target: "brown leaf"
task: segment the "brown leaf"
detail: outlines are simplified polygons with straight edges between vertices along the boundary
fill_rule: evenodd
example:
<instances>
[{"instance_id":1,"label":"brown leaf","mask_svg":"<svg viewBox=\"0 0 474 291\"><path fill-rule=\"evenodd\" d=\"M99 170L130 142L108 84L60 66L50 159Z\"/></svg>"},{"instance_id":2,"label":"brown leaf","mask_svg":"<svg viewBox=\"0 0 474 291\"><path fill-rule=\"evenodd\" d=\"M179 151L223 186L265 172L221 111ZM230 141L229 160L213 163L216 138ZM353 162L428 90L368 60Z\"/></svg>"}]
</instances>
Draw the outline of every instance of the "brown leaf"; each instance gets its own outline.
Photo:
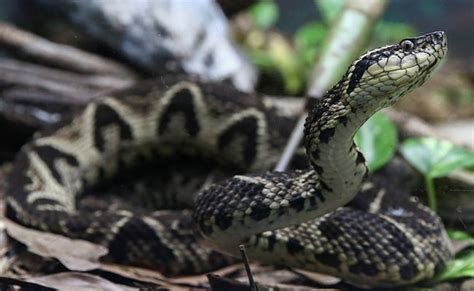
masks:
<instances>
[{"instance_id":1,"label":"brown leaf","mask_svg":"<svg viewBox=\"0 0 474 291\"><path fill-rule=\"evenodd\" d=\"M96 269L100 267L99 258L107 254L107 248L86 241L68 238L60 235L38 231L21 226L5 218L5 224L8 235L27 246L29 251L43 257L50 258L54 258L58 260L67 268L74 271L86 271Z\"/></svg>"},{"instance_id":2,"label":"brown leaf","mask_svg":"<svg viewBox=\"0 0 474 291\"><path fill-rule=\"evenodd\" d=\"M0 277L0 286L3 286L2 290L39 290L44 291L55 290L57 289L51 288L45 287L45 286L29 282L19 279L7 277Z\"/></svg>"},{"instance_id":3,"label":"brown leaf","mask_svg":"<svg viewBox=\"0 0 474 291\"><path fill-rule=\"evenodd\" d=\"M99 266L101 270L116 274L127 278L149 283L161 285L167 282L167 278L160 273L152 270L131 266L112 264L107 263L103 263Z\"/></svg>"},{"instance_id":4,"label":"brown leaf","mask_svg":"<svg viewBox=\"0 0 474 291\"><path fill-rule=\"evenodd\" d=\"M209 284L207 274L190 276L172 277L167 277L156 271L138 267L121 265L102 263L100 267L101 270L116 274L130 279L161 285L165 284L173 287L173 290L180 286L189 285L200 286ZM240 270L243 268L241 264L234 264L212 272L214 275L225 276Z\"/></svg>"},{"instance_id":5,"label":"brown leaf","mask_svg":"<svg viewBox=\"0 0 474 291\"><path fill-rule=\"evenodd\" d=\"M0 216L0 256L2 256L7 252L9 248L8 243L8 238L6 232L6 227L4 221L3 221ZM3 211L3 207L2 204L4 203L0 203L0 211Z\"/></svg>"},{"instance_id":6,"label":"brown leaf","mask_svg":"<svg viewBox=\"0 0 474 291\"><path fill-rule=\"evenodd\" d=\"M300 275L305 277L307 279L319 284L330 286L337 284L342 280L339 278L324 274L320 273L312 272L304 270L298 269L293 269L294 272Z\"/></svg>"},{"instance_id":7,"label":"brown leaf","mask_svg":"<svg viewBox=\"0 0 474 291\"><path fill-rule=\"evenodd\" d=\"M255 282L261 284L270 286L271 285L289 283L301 278L299 275L292 272L288 270L282 270L268 269L260 271L256 268L252 268L252 272ZM242 274L241 276L236 279L243 282L248 282L248 277L246 274Z\"/></svg>"},{"instance_id":8,"label":"brown leaf","mask_svg":"<svg viewBox=\"0 0 474 291\"><path fill-rule=\"evenodd\" d=\"M208 282L208 274L201 274L203 275L187 276L178 277L172 278L168 278L169 282L181 284L207 284ZM241 264L232 264L234 265L227 266L215 271L211 272L214 275L221 276L219 277L224 277L230 274L243 269L243 265Z\"/></svg>"},{"instance_id":9,"label":"brown leaf","mask_svg":"<svg viewBox=\"0 0 474 291\"><path fill-rule=\"evenodd\" d=\"M122 291L139 290L138 288L134 288L127 286L114 283L100 277L85 273L71 272L65 272L56 274L33 278L26 280L27 282L39 284L44 286L49 287L55 288L61 290L101 290Z\"/></svg>"}]
</instances>

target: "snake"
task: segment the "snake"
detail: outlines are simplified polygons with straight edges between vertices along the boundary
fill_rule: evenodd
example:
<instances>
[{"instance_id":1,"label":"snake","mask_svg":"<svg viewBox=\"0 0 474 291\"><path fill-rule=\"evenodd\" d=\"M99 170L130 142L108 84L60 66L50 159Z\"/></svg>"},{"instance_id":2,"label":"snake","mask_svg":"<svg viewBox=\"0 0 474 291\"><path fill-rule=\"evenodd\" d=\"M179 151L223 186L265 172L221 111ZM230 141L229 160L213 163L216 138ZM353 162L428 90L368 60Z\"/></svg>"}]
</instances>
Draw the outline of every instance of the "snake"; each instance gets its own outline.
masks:
<instances>
[{"instance_id":1,"label":"snake","mask_svg":"<svg viewBox=\"0 0 474 291\"><path fill-rule=\"evenodd\" d=\"M310 108L305 124L303 144L310 166L281 172L269 171L276 163L298 116L290 109L273 98L249 93L242 93L223 83L202 82L194 77L145 82L97 99L66 121L38 134L21 149L15 160L6 195L6 217L20 224L35 229L90 241L107 246L108 254L103 259L117 263L141 266L157 270L168 276L205 273L233 262L241 244L245 246L249 258L267 264L279 265L334 275L351 284L363 287L406 285L428 280L443 269L452 256L452 249L441 220L435 213L414 198L402 198L401 184L376 184L368 173L367 163L353 140L355 132L376 112L395 103L404 95L423 84L446 55L447 39L444 32L437 31L371 50L356 59L338 83ZM179 155L184 163L183 174L191 164L191 157L204 157L201 166L211 165L229 170L233 176L191 191L191 197L168 199L187 200L192 210L161 210L136 207L114 207L112 202L99 205L82 203L88 195L100 198L94 187L117 176L124 178L135 175L137 167L150 161L156 166L164 166ZM133 197L134 192L126 192L124 196Z\"/></svg>"}]
</instances>

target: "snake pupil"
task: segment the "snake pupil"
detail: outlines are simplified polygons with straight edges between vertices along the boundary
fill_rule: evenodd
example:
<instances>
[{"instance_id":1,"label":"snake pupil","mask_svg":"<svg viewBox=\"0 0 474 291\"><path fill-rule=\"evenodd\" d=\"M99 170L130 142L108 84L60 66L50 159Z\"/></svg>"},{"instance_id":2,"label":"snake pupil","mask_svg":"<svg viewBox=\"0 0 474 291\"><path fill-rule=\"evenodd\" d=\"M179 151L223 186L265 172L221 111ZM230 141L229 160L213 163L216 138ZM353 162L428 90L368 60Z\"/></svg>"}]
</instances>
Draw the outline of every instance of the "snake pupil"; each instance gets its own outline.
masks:
<instances>
[{"instance_id":1,"label":"snake pupil","mask_svg":"<svg viewBox=\"0 0 474 291\"><path fill-rule=\"evenodd\" d=\"M415 46L413 42L409 40L404 40L400 43L400 47L401 46L403 50L408 51L408 50L412 50L414 47Z\"/></svg>"}]
</instances>

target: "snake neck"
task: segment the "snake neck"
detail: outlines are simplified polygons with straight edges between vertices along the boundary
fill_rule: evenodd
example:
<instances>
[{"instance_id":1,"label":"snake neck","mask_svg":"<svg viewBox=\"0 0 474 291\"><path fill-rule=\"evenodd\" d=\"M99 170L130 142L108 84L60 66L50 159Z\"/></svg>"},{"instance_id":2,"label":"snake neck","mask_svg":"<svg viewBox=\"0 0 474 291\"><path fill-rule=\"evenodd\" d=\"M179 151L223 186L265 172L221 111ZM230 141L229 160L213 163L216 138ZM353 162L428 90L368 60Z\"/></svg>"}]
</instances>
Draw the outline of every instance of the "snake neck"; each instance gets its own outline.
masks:
<instances>
[{"instance_id":1,"label":"snake neck","mask_svg":"<svg viewBox=\"0 0 474 291\"><path fill-rule=\"evenodd\" d=\"M325 97L320 103L313 107L306 120L305 125L305 139L304 141L307 153L314 169L318 174L322 191L331 196L337 195L342 200L349 201L356 195L367 173L367 167L363 155L358 151L353 139L356 132L374 112L379 108L374 104L368 105L360 107L356 110L351 106L346 98L344 98L342 89L344 84L340 83L328 92Z\"/></svg>"}]
</instances>

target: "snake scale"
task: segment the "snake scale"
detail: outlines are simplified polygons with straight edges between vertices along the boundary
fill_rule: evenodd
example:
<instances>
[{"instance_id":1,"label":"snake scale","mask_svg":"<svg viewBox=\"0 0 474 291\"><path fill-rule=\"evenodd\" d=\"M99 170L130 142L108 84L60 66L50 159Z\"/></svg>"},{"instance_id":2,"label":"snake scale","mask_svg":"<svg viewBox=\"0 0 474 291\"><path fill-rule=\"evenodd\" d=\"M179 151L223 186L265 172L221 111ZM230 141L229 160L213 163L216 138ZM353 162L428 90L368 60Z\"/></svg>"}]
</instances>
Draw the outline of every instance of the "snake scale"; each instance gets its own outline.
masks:
<instances>
[{"instance_id":1,"label":"snake scale","mask_svg":"<svg viewBox=\"0 0 474 291\"><path fill-rule=\"evenodd\" d=\"M305 123L304 144L312 169L281 172L265 172L275 164L296 119L269 99L241 93L223 84L179 80L175 82L150 82L95 101L68 122L41 134L23 147L15 162L7 193L7 217L28 227L103 244L110 250L107 258L115 262L150 267L169 275L201 273L226 265L233 259L220 253L236 254L240 243L245 244L249 257L265 263L278 264L336 275L358 286L386 286L403 285L429 279L445 265L452 255L442 222L426 207L412 199L391 204L384 202L386 197L397 195L398 188L381 188L367 180L367 168L363 157L353 142L354 133L375 112L394 103L403 95L422 84L448 51L444 32L434 32L370 51L355 60L345 75L310 112ZM86 207L81 204L82 193L100 182L153 157L168 157L181 154L202 156L225 168L239 169L240 174L205 188L196 195L193 214L189 211L170 212ZM205 240L207 246L201 246L197 238Z\"/></svg>"}]
</instances>

